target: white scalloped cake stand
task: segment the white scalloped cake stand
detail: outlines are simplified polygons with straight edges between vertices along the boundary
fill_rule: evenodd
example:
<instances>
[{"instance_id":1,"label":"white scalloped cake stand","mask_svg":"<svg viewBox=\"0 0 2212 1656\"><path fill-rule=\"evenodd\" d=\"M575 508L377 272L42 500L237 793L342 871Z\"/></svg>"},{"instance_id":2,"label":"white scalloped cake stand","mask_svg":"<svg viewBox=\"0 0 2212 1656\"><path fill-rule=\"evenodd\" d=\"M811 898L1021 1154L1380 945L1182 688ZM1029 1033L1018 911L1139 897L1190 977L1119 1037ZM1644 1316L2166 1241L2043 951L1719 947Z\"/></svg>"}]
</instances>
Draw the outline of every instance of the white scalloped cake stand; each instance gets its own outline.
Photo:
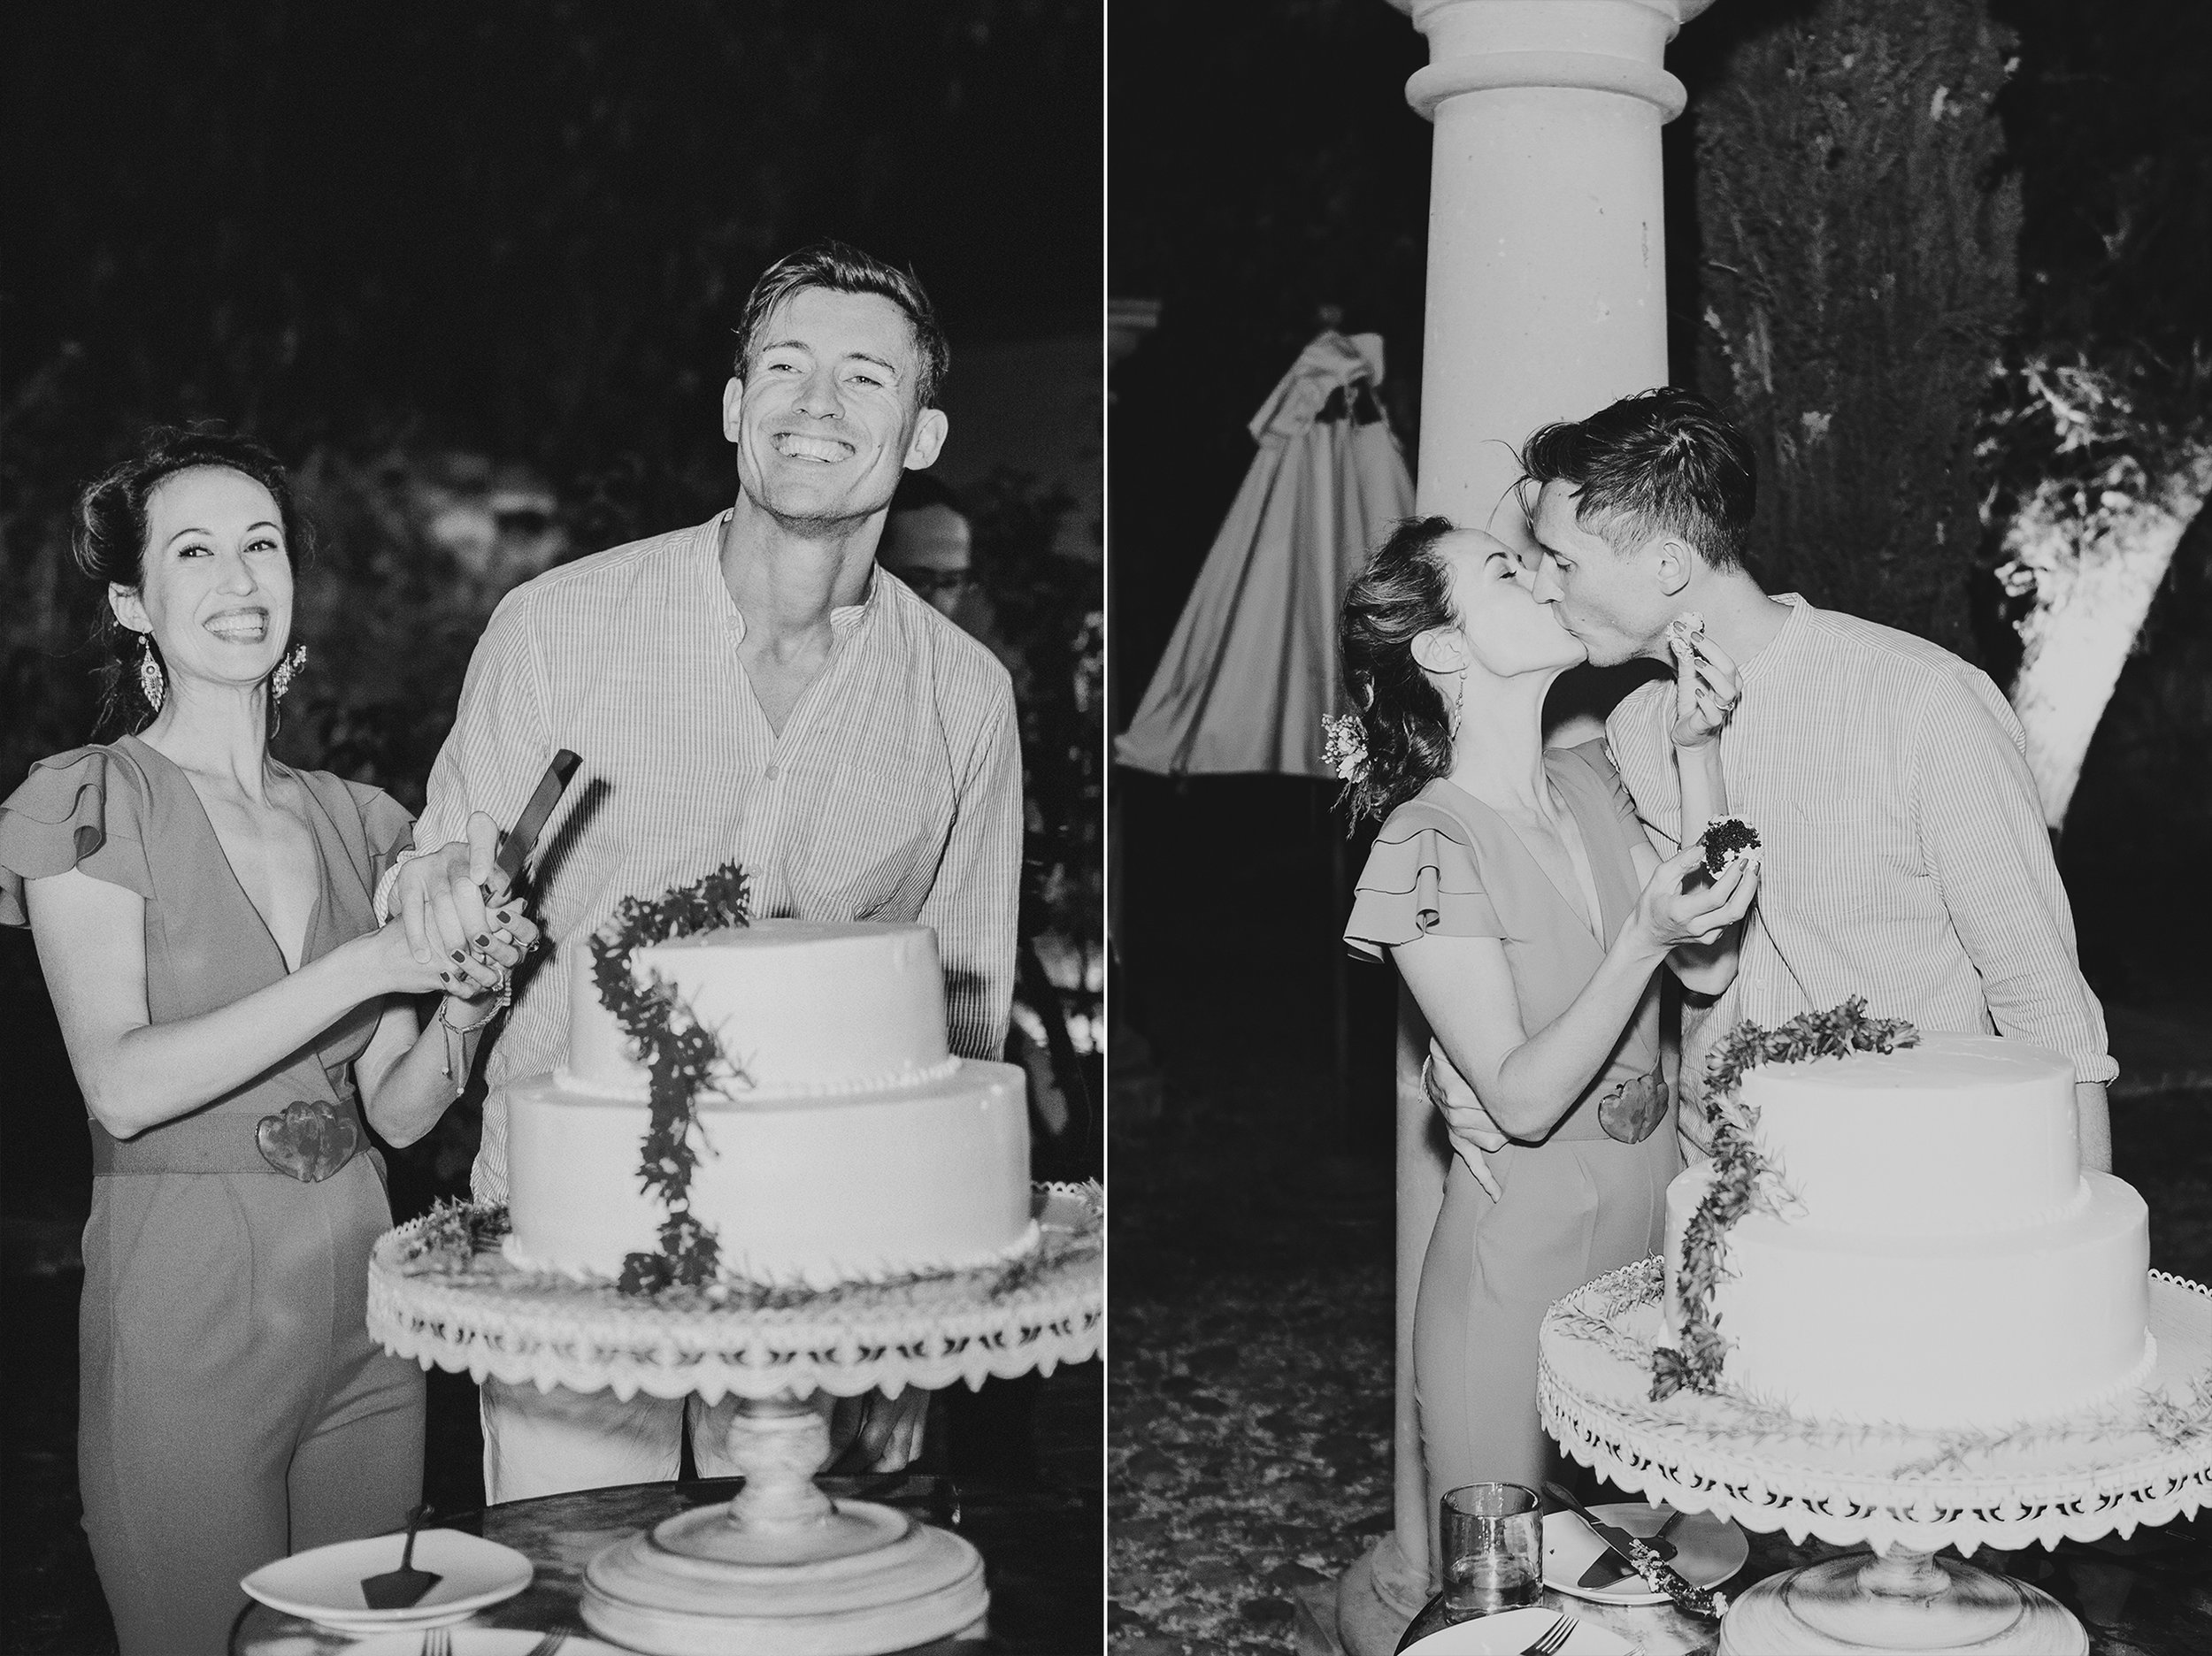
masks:
<instances>
[{"instance_id":1,"label":"white scalloped cake stand","mask_svg":"<svg viewBox=\"0 0 2212 1656\"><path fill-rule=\"evenodd\" d=\"M778 1296L774 1308L658 1304L518 1273L496 1251L478 1254L465 1270L403 1265L421 1221L387 1234L371 1257L367 1326L395 1353L472 1376L585 1392L739 1399L730 1450L746 1481L731 1504L695 1509L605 1549L586 1567L582 1614L588 1626L618 1644L659 1656L867 1656L982 1628L988 1605L980 1558L966 1541L880 1504L829 1500L812 1481L828 1454L828 1422L807 1399L1008 1377L1096 1356L1103 1323L1102 1204L1096 1186L1037 1186L1038 1253L1015 1282L996 1268L901 1284Z\"/></svg>"},{"instance_id":2,"label":"white scalloped cake stand","mask_svg":"<svg viewBox=\"0 0 2212 1656\"><path fill-rule=\"evenodd\" d=\"M1795 1656L1799 1652L1970 1650L1981 1656L2088 1652L2079 1621L2041 1590L1935 1553L2085 1541L2192 1514L2212 1499L2212 1291L2160 1272L2150 1274L2150 1322L2158 1356L2140 1392L2095 1409L1999 1432L1946 1434L1809 1420L1728 1395L1648 1400L1650 1348L1663 1331L1660 1261L1653 1258L1602 1277L1552 1306L1540 1336L1539 1402L1544 1425L1571 1455L1617 1484L1685 1511L1709 1510L1754 1530L1874 1548L1875 1557L1847 1556L1768 1578L1741 1595L1722 1622L1721 1656Z\"/></svg>"}]
</instances>

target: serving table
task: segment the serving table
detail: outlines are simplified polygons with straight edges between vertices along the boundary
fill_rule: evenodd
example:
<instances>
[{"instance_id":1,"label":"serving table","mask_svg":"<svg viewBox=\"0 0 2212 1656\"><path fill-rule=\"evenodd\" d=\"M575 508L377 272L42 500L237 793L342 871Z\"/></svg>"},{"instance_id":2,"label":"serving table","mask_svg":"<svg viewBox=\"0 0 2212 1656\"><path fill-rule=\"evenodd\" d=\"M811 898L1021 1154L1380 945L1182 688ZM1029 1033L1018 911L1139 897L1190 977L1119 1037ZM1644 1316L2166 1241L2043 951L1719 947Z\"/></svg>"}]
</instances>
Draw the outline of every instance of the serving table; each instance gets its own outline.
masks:
<instances>
[{"instance_id":1,"label":"serving table","mask_svg":"<svg viewBox=\"0 0 2212 1656\"><path fill-rule=\"evenodd\" d=\"M898 1507L926 1522L951 1527L979 1549L986 1561L993 1599L987 1641L944 1639L918 1647L914 1656L1091 1656L1102 1645L1102 1506L1096 1494L990 1480L896 1474L817 1480L832 1499L864 1501ZM588 1633L581 1614L584 1569L611 1542L688 1511L726 1506L739 1488L735 1479L714 1479L620 1486L511 1502L436 1521L439 1524L510 1546L529 1557L537 1573L524 1593L477 1613L465 1626ZM341 1656L355 1647L354 1637L253 1603L242 1614L232 1639L233 1656Z\"/></svg>"}]
</instances>

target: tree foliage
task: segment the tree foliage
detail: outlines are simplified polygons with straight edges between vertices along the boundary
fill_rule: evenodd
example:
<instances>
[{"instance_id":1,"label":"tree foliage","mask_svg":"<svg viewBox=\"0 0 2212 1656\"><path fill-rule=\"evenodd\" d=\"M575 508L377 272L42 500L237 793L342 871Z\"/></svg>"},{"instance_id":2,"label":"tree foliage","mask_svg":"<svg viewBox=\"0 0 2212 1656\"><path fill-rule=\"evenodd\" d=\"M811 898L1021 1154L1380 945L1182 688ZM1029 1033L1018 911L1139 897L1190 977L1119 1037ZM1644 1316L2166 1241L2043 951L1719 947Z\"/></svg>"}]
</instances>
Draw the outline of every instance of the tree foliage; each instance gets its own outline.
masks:
<instances>
[{"instance_id":1,"label":"tree foliage","mask_svg":"<svg viewBox=\"0 0 2212 1656\"><path fill-rule=\"evenodd\" d=\"M1759 574L1770 590L1797 589L1816 602L1908 629L1971 656L1966 586L1980 534L1973 460L1976 422L1993 362L2015 313L2019 188L2001 172L2004 136L1992 108L2003 81L2010 38L1973 5L1926 6L1918 0L1824 0L1823 4L1740 41L1699 104L1696 156L1705 348L1700 379L1734 405L1760 453L1761 501L1754 538Z\"/></svg>"},{"instance_id":2,"label":"tree foliage","mask_svg":"<svg viewBox=\"0 0 2212 1656\"><path fill-rule=\"evenodd\" d=\"M68 567L66 516L74 490L155 424L210 416L252 431L300 472L324 532L313 586L316 665L288 710L289 753L418 794L442 717L491 594L456 592L451 563L390 507L417 456L460 449L526 465L554 485L570 546L586 552L700 519L727 502L733 477L716 410L742 295L767 260L808 237L833 233L918 270L958 342L1094 315L1099 262L1099 13L1094 0L665 2L643 17L584 0L495 0L461 10L266 4L174 9L91 0L13 15L6 29L0 152L12 205L0 422L0 687L9 697L0 780L90 732L80 648L101 602Z\"/></svg>"},{"instance_id":3,"label":"tree foliage","mask_svg":"<svg viewBox=\"0 0 2212 1656\"><path fill-rule=\"evenodd\" d=\"M2066 610L2100 587L2133 585L2122 565L2144 560L2146 540L2179 535L2150 593L2127 594L2148 605L2124 658L2102 664L2110 692L2079 766L2062 856L2093 978L2109 993L2159 992L2187 958L2189 927L2145 926L2143 892L2157 891L2159 915L2206 913L2212 893L2201 853L2212 823L2212 527L2200 507L2212 434L2212 11L2151 0L2085 6L2062 0L1993 0L1998 14L2020 34L2020 66L1999 102L2024 197L2022 314L1985 425L1986 558L2000 567L2007 594L1999 677L2025 653L2070 639Z\"/></svg>"}]
</instances>

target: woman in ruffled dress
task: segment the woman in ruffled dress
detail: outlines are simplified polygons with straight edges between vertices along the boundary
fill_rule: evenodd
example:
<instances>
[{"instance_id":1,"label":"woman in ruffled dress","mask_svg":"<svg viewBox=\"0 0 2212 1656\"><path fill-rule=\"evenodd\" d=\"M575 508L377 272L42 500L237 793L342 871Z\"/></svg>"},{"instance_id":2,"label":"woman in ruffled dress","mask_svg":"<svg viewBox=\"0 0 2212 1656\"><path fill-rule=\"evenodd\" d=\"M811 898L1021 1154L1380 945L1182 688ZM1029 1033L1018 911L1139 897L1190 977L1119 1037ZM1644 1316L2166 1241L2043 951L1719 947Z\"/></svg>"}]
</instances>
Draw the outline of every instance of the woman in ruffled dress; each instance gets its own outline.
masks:
<instances>
[{"instance_id":1,"label":"woman in ruffled dress","mask_svg":"<svg viewBox=\"0 0 2212 1656\"><path fill-rule=\"evenodd\" d=\"M1351 793L1354 811L1383 818L1345 934L1355 953L1394 962L1433 1031L1433 1050L1465 1080L1509 1143L1488 1153L1456 1131L1442 1207L1424 1261L1415 1321L1415 1376L1424 1460L1431 1496L1479 1480L1537 1484L1555 1466L1535 1402L1537 1330L1548 1305L1590 1279L1658 1251L1666 1186L1680 1168L1671 1092L1659 1062L1657 969L1664 962L1691 991L1715 993L1733 978L1739 926L1756 891L1755 855L1706 880L1695 843L1663 860L1647 840L1601 740L1563 750L1542 744L1545 693L1586 651L1535 596L1528 571L1493 537L1431 517L1402 523L1347 592L1340 641L1363 755ZM1726 810L1715 736L1738 695L1732 666L1701 643L1680 652L1674 737L1687 822Z\"/></svg>"},{"instance_id":2,"label":"woman in ruffled dress","mask_svg":"<svg viewBox=\"0 0 2212 1656\"><path fill-rule=\"evenodd\" d=\"M135 732L41 761L0 809L0 923L30 925L89 1118L96 1169L81 1315L79 1467L85 1526L126 1656L224 1652L245 1573L291 1552L399 1527L420 1495L424 1433L424 1376L371 1342L364 1322L367 1254L391 1220L381 1162L360 1127L361 1114L396 1146L426 1133L457 1094L505 978L537 936L515 904L465 958L418 961L398 924L375 926L373 889L411 832L409 815L378 788L284 766L267 752L277 702L302 656L289 646L299 528L285 473L264 448L221 433L161 431L80 497L75 556L107 593L108 723ZM419 1027L415 996L444 993L427 1031Z\"/></svg>"}]
</instances>

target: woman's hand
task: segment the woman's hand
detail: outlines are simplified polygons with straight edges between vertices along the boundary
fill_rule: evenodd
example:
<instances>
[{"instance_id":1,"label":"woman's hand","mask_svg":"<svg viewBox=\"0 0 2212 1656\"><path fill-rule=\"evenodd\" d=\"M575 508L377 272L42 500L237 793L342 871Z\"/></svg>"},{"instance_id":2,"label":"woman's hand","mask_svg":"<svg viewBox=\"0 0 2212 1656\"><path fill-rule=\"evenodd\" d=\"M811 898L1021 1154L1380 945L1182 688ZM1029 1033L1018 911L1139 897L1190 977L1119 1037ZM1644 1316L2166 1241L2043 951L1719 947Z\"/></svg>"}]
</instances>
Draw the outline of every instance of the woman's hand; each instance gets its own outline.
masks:
<instances>
[{"instance_id":1,"label":"woman's hand","mask_svg":"<svg viewBox=\"0 0 2212 1656\"><path fill-rule=\"evenodd\" d=\"M465 959L445 965L449 999L472 1007L473 1016L456 1016L449 1008L447 1021L456 1028L467 1029L489 1019L514 970L538 946L541 934L517 899L502 899L493 904L487 916L488 932L477 935L462 952Z\"/></svg>"},{"instance_id":2,"label":"woman's hand","mask_svg":"<svg viewBox=\"0 0 2212 1656\"><path fill-rule=\"evenodd\" d=\"M1711 883L1689 884L1692 872L1702 870L1703 847L1694 840L1659 865L1641 892L1627 925L1635 928L1653 957L1662 958L1683 944L1710 944L1745 917L1756 893L1758 877L1756 849L1734 861Z\"/></svg>"},{"instance_id":3,"label":"woman's hand","mask_svg":"<svg viewBox=\"0 0 2212 1656\"><path fill-rule=\"evenodd\" d=\"M419 961L405 923L397 918L348 947L361 948L374 993L424 994L442 991L463 1003L486 1003L478 1016L454 1020L458 1027L466 1027L490 1015L488 1002L496 996L514 969L539 944L541 933L517 900L499 901L487 916L487 929L464 947L426 963Z\"/></svg>"},{"instance_id":4,"label":"woman's hand","mask_svg":"<svg viewBox=\"0 0 2212 1656\"><path fill-rule=\"evenodd\" d=\"M1674 746L1683 748L1701 748L1715 740L1740 701L1741 693L1735 664L1701 633L1670 643L1676 664L1675 718L1670 735Z\"/></svg>"}]
</instances>

